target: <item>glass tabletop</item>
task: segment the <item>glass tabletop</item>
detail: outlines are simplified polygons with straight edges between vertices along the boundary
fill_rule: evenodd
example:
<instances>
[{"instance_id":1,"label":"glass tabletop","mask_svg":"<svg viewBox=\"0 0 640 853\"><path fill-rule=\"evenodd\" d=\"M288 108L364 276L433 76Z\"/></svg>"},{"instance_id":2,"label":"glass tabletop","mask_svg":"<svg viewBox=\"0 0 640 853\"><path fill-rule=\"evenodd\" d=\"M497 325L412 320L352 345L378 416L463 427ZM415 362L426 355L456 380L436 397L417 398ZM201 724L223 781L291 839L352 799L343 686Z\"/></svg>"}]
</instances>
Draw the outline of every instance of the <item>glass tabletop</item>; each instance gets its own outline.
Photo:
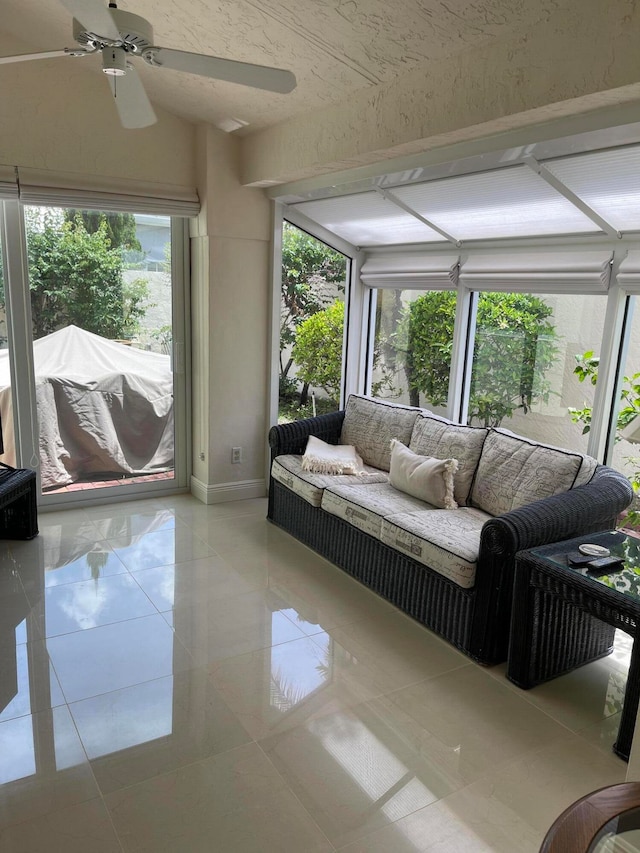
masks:
<instances>
[{"instance_id":1,"label":"glass tabletop","mask_svg":"<svg viewBox=\"0 0 640 853\"><path fill-rule=\"evenodd\" d=\"M586 853L626 853L640 853L640 808L634 808L617 815L605 824L592 841Z\"/></svg>"},{"instance_id":2,"label":"glass tabletop","mask_svg":"<svg viewBox=\"0 0 640 853\"><path fill-rule=\"evenodd\" d=\"M626 535L620 531L607 531L582 537L564 542L533 549L532 553L583 576L596 584L600 584L624 594L640 603L640 538ZM579 566L569 563L569 556L579 555L578 546L586 543L600 545L609 549L611 555L622 557L624 562L609 569L595 569L588 565ZM594 555L593 560L597 559Z\"/></svg>"}]
</instances>

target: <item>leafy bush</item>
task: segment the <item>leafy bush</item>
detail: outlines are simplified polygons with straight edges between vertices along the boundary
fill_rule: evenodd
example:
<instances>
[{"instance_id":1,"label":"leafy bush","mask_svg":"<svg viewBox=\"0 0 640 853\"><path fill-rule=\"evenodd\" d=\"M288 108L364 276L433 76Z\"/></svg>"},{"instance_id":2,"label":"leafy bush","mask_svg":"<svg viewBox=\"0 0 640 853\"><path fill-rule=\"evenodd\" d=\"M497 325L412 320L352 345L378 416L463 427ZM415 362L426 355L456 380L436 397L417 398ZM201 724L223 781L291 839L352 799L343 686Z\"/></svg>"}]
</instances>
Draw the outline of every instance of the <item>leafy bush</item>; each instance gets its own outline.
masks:
<instances>
[{"instance_id":1,"label":"leafy bush","mask_svg":"<svg viewBox=\"0 0 640 853\"><path fill-rule=\"evenodd\" d=\"M141 244L137 238L135 217L132 213L112 212L107 212L92 210L78 210L69 208L64 210L64 219L74 225L79 219L83 224L85 229L89 234L94 233L104 226L106 230L106 235L112 248L121 247L125 249L142 252Z\"/></svg>"},{"instance_id":2,"label":"leafy bush","mask_svg":"<svg viewBox=\"0 0 640 853\"><path fill-rule=\"evenodd\" d=\"M123 260L121 247L112 247L105 220L92 233L88 232L80 215L73 221L61 220L58 211L32 210L27 214L27 233L30 289L34 337L39 338L67 325L72 324L108 338L125 338L135 335L145 310L143 304L149 291L145 279L137 279L127 285L123 282Z\"/></svg>"},{"instance_id":3,"label":"leafy bush","mask_svg":"<svg viewBox=\"0 0 640 853\"><path fill-rule=\"evenodd\" d=\"M346 276L346 258L319 240L290 224L285 222L283 226L280 343L280 372L283 377L287 377L293 364L293 357L283 362L283 350L294 343L298 326L311 316L326 307L333 297L328 300L326 290L323 286L327 283L338 284L338 291L344 291L344 283Z\"/></svg>"},{"instance_id":4,"label":"leafy bush","mask_svg":"<svg viewBox=\"0 0 640 853\"><path fill-rule=\"evenodd\" d=\"M425 294L408 305L404 321L406 328L404 335L405 362L404 367L407 378L411 405L419 406L419 393L422 392L430 403L435 406L445 405L447 401L456 303L456 293L447 291L439 292L434 291Z\"/></svg>"},{"instance_id":5,"label":"leafy bush","mask_svg":"<svg viewBox=\"0 0 640 853\"><path fill-rule=\"evenodd\" d=\"M620 395L620 405L617 419L615 440L619 441L622 437L621 432L640 415L640 371L630 376L624 376ZM597 382L600 359L592 349L580 354L576 355L576 364L574 372L580 382L589 381L594 387ZM583 424L583 435L590 431L592 412L592 406L585 405L581 408L570 407L568 411L573 422ZM625 460L636 468L628 477L636 495L640 494L640 457L632 456ZM636 525L640 524L640 511L635 510L628 512L628 519L630 523Z\"/></svg>"},{"instance_id":6,"label":"leafy bush","mask_svg":"<svg viewBox=\"0 0 640 853\"><path fill-rule=\"evenodd\" d=\"M549 320L553 310L541 299L532 295L493 292L482 294L479 300L476 327L476 349L474 355L469 405L469 419L487 426L496 426L520 408L526 414L535 399L547 400L551 390L544 377L557 356L555 327ZM409 305L406 313L404 334L404 365L412 405L419 405L420 391L431 405L442 406L447 402L457 294L451 291L441 292L433 291L424 294Z\"/></svg>"},{"instance_id":7,"label":"leafy bush","mask_svg":"<svg viewBox=\"0 0 640 853\"><path fill-rule=\"evenodd\" d=\"M304 382L324 390L336 408L339 404L341 385L342 351L345 307L343 302L335 301L331 306L312 315L299 325L297 330L292 354L294 361L298 367L298 377Z\"/></svg>"},{"instance_id":8,"label":"leafy bush","mask_svg":"<svg viewBox=\"0 0 640 853\"><path fill-rule=\"evenodd\" d=\"M617 429L617 439L619 439L621 431L640 415L640 371L629 377L625 376L620 393L620 407L618 412ZM581 383L587 380L594 386L597 382L600 357L595 355L593 349L575 356L576 362L574 373ZM569 412L574 423L583 423L583 435L590 431L592 407L587 405L580 409L571 407Z\"/></svg>"}]
</instances>

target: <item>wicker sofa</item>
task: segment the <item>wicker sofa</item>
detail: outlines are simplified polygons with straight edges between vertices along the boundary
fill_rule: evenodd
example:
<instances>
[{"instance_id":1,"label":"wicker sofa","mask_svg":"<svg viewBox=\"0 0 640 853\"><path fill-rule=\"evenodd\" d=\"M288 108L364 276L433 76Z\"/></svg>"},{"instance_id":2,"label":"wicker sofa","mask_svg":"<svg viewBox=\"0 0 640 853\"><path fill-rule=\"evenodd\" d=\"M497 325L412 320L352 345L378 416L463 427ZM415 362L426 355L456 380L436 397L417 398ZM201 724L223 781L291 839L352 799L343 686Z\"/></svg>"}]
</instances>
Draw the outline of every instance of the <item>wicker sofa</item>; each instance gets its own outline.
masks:
<instances>
[{"instance_id":1,"label":"wicker sofa","mask_svg":"<svg viewBox=\"0 0 640 853\"><path fill-rule=\"evenodd\" d=\"M273 427L268 434L272 457L268 514L269 519L483 665L498 663L507 658L515 555L517 551L615 527L618 516L632 502L633 492L625 476L585 455L535 442L501 429L481 429L452 423L426 410L393 404L360 395L351 395L344 411ZM392 487L389 480L391 438L423 457L458 460L454 494L458 509L439 509ZM332 445L352 445L363 460L365 472L359 475L314 473L304 469L302 458L310 435Z\"/></svg>"}]
</instances>

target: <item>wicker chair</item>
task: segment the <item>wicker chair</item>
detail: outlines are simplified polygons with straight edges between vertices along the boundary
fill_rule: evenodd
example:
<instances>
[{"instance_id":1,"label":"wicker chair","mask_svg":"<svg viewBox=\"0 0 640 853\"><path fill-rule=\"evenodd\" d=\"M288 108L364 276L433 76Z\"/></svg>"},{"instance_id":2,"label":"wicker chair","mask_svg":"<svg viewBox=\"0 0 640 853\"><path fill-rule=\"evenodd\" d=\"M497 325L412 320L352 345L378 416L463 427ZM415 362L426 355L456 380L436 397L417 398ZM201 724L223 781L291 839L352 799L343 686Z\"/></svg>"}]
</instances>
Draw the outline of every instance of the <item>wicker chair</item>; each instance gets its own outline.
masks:
<instances>
[{"instance_id":1,"label":"wicker chair","mask_svg":"<svg viewBox=\"0 0 640 853\"><path fill-rule=\"evenodd\" d=\"M34 471L26 469L17 469L0 462L0 539L31 539L38 534L37 508L36 475ZM0 454L4 453L1 420L0 422Z\"/></svg>"},{"instance_id":2,"label":"wicker chair","mask_svg":"<svg viewBox=\"0 0 640 853\"><path fill-rule=\"evenodd\" d=\"M36 482L36 475L34 471L26 469L16 469L0 464L0 539L31 539L38 534Z\"/></svg>"}]
</instances>

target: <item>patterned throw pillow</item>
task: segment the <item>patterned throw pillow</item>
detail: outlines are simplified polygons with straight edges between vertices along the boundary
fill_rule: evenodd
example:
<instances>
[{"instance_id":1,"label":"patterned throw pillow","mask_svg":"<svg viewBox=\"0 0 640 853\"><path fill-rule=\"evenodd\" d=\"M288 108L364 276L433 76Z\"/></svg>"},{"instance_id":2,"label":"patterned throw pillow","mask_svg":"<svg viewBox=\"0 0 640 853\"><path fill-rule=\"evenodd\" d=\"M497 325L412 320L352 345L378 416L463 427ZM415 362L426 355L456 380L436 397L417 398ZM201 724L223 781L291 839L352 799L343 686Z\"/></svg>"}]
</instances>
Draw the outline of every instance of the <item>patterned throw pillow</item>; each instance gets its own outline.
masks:
<instances>
[{"instance_id":1,"label":"patterned throw pillow","mask_svg":"<svg viewBox=\"0 0 640 853\"><path fill-rule=\"evenodd\" d=\"M458 461L452 458L443 460L418 455L401 443L394 439L391 444L390 484L396 489L426 502L432 506L447 509L457 509L458 506L454 498L454 475L458 468Z\"/></svg>"},{"instance_id":2,"label":"patterned throw pillow","mask_svg":"<svg viewBox=\"0 0 640 853\"><path fill-rule=\"evenodd\" d=\"M365 473L362 460L353 446L328 444L314 436L309 436L305 452L302 458L302 470L320 474L333 474L337 475L350 474L355 475Z\"/></svg>"}]
</instances>

